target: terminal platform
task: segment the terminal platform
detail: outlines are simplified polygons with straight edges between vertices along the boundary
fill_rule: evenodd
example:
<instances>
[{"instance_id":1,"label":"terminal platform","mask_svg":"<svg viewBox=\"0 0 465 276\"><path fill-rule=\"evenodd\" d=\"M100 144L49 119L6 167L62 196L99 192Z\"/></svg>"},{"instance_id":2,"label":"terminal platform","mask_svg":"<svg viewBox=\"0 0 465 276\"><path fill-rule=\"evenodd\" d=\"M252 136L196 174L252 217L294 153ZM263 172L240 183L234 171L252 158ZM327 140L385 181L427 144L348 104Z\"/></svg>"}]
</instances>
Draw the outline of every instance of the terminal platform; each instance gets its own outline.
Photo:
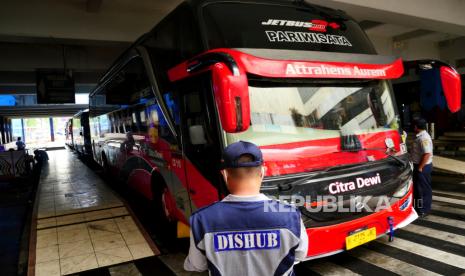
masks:
<instances>
[{"instance_id":1,"label":"terminal platform","mask_svg":"<svg viewBox=\"0 0 465 276\"><path fill-rule=\"evenodd\" d=\"M36 276L66 275L127 262L159 254L158 250L126 205L96 174L70 152L66 150L49 152L49 163L44 165L40 179L37 196L37 203L31 241L32 249L36 254L30 254L30 269L34 270Z\"/></svg>"}]
</instances>

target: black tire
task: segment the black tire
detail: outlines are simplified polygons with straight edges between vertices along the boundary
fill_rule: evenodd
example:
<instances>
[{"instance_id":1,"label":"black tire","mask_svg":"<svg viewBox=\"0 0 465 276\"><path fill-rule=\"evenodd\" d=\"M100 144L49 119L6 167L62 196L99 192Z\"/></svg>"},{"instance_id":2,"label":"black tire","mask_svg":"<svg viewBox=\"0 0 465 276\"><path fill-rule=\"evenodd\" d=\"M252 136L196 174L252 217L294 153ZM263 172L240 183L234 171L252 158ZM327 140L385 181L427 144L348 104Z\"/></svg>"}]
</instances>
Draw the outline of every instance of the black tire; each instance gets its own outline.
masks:
<instances>
[{"instance_id":1,"label":"black tire","mask_svg":"<svg viewBox=\"0 0 465 276\"><path fill-rule=\"evenodd\" d=\"M176 221L168 217L165 211L165 207L163 201L163 196L164 192L167 187L163 181L160 176L152 178L152 190L153 198L151 202L151 206L153 211L153 225L156 242L164 248L169 250L177 245L177 241L176 230L177 225Z\"/></svg>"},{"instance_id":2,"label":"black tire","mask_svg":"<svg viewBox=\"0 0 465 276\"><path fill-rule=\"evenodd\" d=\"M103 173L105 177L106 178L110 178L110 166L109 166L107 158L105 154L103 152L102 157L102 163Z\"/></svg>"}]
</instances>

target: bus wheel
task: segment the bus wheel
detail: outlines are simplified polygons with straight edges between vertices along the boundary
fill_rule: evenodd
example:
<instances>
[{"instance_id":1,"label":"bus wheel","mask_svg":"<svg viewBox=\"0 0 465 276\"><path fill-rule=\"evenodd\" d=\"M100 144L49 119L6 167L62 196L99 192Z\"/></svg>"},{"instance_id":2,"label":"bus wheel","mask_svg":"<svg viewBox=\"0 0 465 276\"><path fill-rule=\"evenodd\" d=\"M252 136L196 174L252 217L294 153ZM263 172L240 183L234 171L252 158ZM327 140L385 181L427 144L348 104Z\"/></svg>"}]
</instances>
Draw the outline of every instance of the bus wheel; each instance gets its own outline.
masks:
<instances>
[{"instance_id":1,"label":"bus wheel","mask_svg":"<svg viewBox=\"0 0 465 276\"><path fill-rule=\"evenodd\" d=\"M167 249L173 248L176 244L176 227L177 223L175 219L170 215L170 204L172 204L172 200L168 189L164 183L159 181L155 181L152 185L152 192L153 196L152 203L153 209L154 228L154 232L157 243L166 248Z\"/></svg>"},{"instance_id":2,"label":"bus wheel","mask_svg":"<svg viewBox=\"0 0 465 276\"><path fill-rule=\"evenodd\" d=\"M103 171L103 172L105 176L106 177L110 176L110 168L108 162L108 161L105 154L102 154Z\"/></svg>"}]
</instances>

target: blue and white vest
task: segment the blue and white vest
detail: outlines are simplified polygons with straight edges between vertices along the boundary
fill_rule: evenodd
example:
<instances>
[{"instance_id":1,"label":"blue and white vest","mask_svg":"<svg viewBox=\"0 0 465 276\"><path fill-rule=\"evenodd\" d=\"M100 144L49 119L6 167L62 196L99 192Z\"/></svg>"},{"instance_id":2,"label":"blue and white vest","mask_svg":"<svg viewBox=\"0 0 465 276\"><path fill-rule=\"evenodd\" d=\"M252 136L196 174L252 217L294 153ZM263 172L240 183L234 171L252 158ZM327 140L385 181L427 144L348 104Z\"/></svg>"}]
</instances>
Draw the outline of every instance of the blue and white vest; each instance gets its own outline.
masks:
<instances>
[{"instance_id":1,"label":"blue and white vest","mask_svg":"<svg viewBox=\"0 0 465 276\"><path fill-rule=\"evenodd\" d=\"M230 195L221 201L196 211L191 217L190 221L193 238L196 247L200 253L205 255L211 275L293 275L292 269L296 259L296 251L299 247L300 254L305 257L308 245L306 232L301 221L300 213L295 207L272 200L261 194L253 197L242 197Z\"/></svg>"}]
</instances>

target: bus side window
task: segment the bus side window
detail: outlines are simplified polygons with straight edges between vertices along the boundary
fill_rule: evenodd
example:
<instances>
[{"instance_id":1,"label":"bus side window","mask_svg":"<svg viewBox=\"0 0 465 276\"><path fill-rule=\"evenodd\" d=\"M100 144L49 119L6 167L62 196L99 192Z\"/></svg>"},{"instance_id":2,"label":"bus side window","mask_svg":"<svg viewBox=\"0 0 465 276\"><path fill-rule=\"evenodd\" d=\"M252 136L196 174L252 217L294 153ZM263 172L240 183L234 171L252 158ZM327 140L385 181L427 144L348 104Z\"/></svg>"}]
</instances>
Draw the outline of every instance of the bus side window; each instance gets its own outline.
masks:
<instances>
[{"instance_id":1,"label":"bus side window","mask_svg":"<svg viewBox=\"0 0 465 276\"><path fill-rule=\"evenodd\" d=\"M176 131L179 131L180 125L180 120L179 105L177 99L174 98L174 94L170 91L163 93L163 99L170 114L169 114L174 122L176 129L177 127Z\"/></svg>"},{"instance_id":2,"label":"bus side window","mask_svg":"<svg viewBox=\"0 0 465 276\"><path fill-rule=\"evenodd\" d=\"M171 130L168 125L167 120L163 114L159 105L156 106L158 120L159 120L159 136L168 142L173 145L174 145L178 144Z\"/></svg>"},{"instance_id":3,"label":"bus side window","mask_svg":"<svg viewBox=\"0 0 465 276\"><path fill-rule=\"evenodd\" d=\"M140 130L140 120L138 118L138 114L137 110L138 106L136 106L131 112L130 117L132 126L131 129L133 133L138 133Z\"/></svg>"},{"instance_id":4,"label":"bus side window","mask_svg":"<svg viewBox=\"0 0 465 276\"><path fill-rule=\"evenodd\" d=\"M123 134L126 132L125 127L125 122L124 118L125 119L123 114L124 110L119 110L117 114L118 114L119 123L120 133L124 133Z\"/></svg>"},{"instance_id":5,"label":"bus side window","mask_svg":"<svg viewBox=\"0 0 465 276\"><path fill-rule=\"evenodd\" d=\"M124 133L124 126L122 122L121 112L119 111L115 113L115 119L116 119L115 121L117 125L118 129L117 133Z\"/></svg>"},{"instance_id":6,"label":"bus side window","mask_svg":"<svg viewBox=\"0 0 465 276\"><path fill-rule=\"evenodd\" d=\"M145 105L140 105L135 111L136 115L138 119L139 123L138 127L140 132L144 133L148 131L147 124L147 114L145 109Z\"/></svg>"},{"instance_id":7,"label":"bus side window","mask_svg":"<svg viewBox=\"0 0 465 276\"><path fill-rule=\"evenodd\" d=\"M116 132L115 129L115 125L112 114L109 114L110 127L110 131L111 133L115 133Z\"/></svg>"},{"instance_id":8,"label":"bus side window","mask_svg":"<svg viewBox=\"0 0 465 276\"><path fill-rule=\"evenodd\" d=\"M132 120L131 109L128 108L124 110L123 109L124 119L125 133L129 132L129 131L133 132L133 125Z\"/></svg>"},{"instance_id":9,"label":"bus side window","mask_svg":"<svg viewBox=\"0 0 465 276\"><path fill-rule=\"evenodd\" d=\"M135 57L126 64L119 72L114 75L112 80L107 85L105 89L106 105L112 105L119 106L119 110L115 116L115 121L120 133L130 131L133 129L132 122L132 110L138 105L144 104L155 97L150 85L142 59L139 57Z\"/></svg>"},{"instance_id":10,"label":"bus side window","mask_svg":"<svg viewBox=\"0 0 465 276\"><path fill-rule=\"evenodd\" d=\"M170 129L158 103L154 102L146 108L146 112L141 112L141 121L145 121L148 129L149 138L152 143L157 143L160 138L172 145L177 145L176 140Z\"/></svg>"},{"instance_id":11,"label":"bus side window","mask_svg":"<svg viewBox=\"0 0 465 276\"><path fill-rule=\"evenodd\" d=\"M185 3L177 7L174 12L162 20L150 34L148 39L144 41L144 46L148 51L153 63L153 67L159 84L162 91L172 90L172 84L169 80L166 72L174 66L183 61L193 57L203 51L202 42L198 25L195 20L193 12L189 4Z\"/></svg>"},{"instance_id":12,"label":"bus side window","mask_svg":"<svg viewBox=\"0 0 465 276\"><path fill-rule=\"evenodd\" d=\"M113 112L111 115L115 129L114 133L120 133L120 122L119 113L117 112Z\"/></svg>"},{"instance_id":13,"label":"bus side window","mask_svg":"<svg viewBox=\"0 0 465 276\"><path fill-rule=\"evenodd\" d=\"M118 119L116 115L116 113L113 113L109 115L110 121L111 119L112 129L113 127L112 133L119 133L119 130Z\"/></svg>"},{"instance_id":14,"label":"bus side window","mask_svg":"<svg viewBox=\"0 0 465 276\"><path fill-rule=\"evenodd\" d=\"M110 123L107 115L103 115L99 117L100 129L100 136L102 139L105 135L106 134L110 133Z\"/></svg>"}]
</instances>

